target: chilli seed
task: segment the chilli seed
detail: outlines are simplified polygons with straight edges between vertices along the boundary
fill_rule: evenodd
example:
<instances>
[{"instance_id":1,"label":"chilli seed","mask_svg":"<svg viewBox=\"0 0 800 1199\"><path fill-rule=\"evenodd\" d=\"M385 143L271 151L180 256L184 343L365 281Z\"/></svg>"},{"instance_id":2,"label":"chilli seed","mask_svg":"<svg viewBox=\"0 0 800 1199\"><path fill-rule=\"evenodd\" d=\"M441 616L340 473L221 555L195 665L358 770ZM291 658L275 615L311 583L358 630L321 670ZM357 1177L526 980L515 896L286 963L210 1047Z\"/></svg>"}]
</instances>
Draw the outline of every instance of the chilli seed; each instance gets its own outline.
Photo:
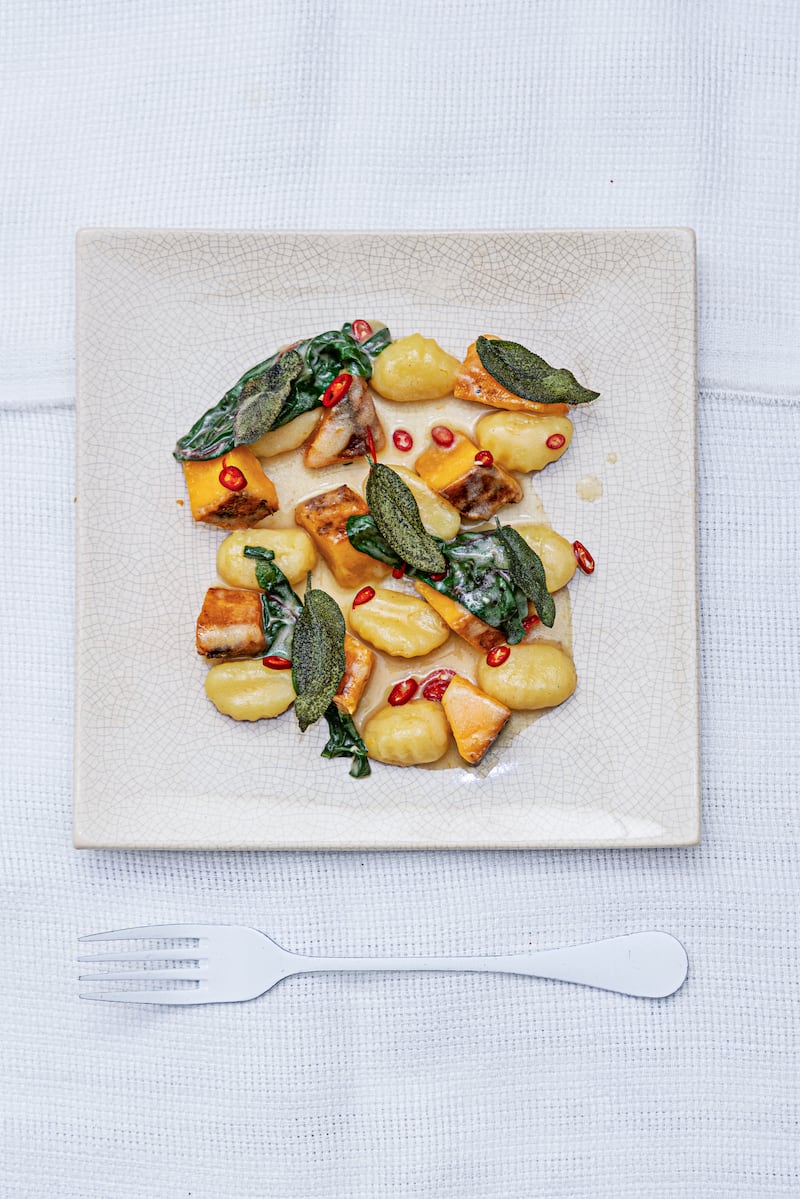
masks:
<instances>
[{"instance_id":1,"label":"chilli seed","mask_svg":"<svg viewBox=\"0 0 800 1199\"><path fill-rule=\"evenodd\" d=\"M376 594L375 589L371 586L365 586L360 589L353 598L352 605L353 608L360 606L372 600Z\"/></svg>"},{"instance_id":2,"label":"chilli seed","mask_svg":"<svg viewBox=\"0 0 800 1199\"><path fill-rule=\"evenodd\" d=\"M432 427L431 436L435 443L440 446L445 448L451 446L455 439L455 435L452 430L446 426L440 425Z\"/></svg>"},{"instance_id":3,"label":"chilli seed","mask_svg":"<svg viewBox=\"0 0 800 1199\"><path fill-rule=\"evenodd\" d=\"M408 678L396 684L391 690L388 697L388 703L392 706L401 706L408 702L414 695L418 688L418 682L412 678Z\"/></svg>"},{"instance_id":4,"label":"chilli seed","mask_svg":"<svg viewBox=\"0 0 800 1199\"><path fill-rule=\"evenodd\" d=\"M561 449L565 445L566 439L564 435L560 433L554 433L546 439L546 447L553 450Z\"/></svg>"},{"instance_id":5,"label":"chilli seed","mask_svg":"<svg viewBox=\"0 0 800 1199\"><path fill-rule=\"evenodd\" d=\"M573 551L578 565L582 572L588 575L593 573L595 569L595 561L591 554L581 542L576 540L572 544Z\"/></svg>"},{"instance_id":6,"label":"chilli seed","mask_svg":"<svg viewBox=\"0 0 800 1199\"><path fill-rule=\"evenodd\" d=\"M489 651L486 657L486 662L489 667L498 667L504 663L510 656L510 647L504 643L495 647Z\"/></svg>"},{"instance_id":7,"label":"chilli seed","mask_svg":"<svg viewBox=\"0 0 800 1199\"><path fill-rule=\"evenodd\" d=\"M393 442L396 448L403 452L408 452L413 447L413 439L411 434L405 429L396 429L393 434Z\"/></svg>"}]
</instances>

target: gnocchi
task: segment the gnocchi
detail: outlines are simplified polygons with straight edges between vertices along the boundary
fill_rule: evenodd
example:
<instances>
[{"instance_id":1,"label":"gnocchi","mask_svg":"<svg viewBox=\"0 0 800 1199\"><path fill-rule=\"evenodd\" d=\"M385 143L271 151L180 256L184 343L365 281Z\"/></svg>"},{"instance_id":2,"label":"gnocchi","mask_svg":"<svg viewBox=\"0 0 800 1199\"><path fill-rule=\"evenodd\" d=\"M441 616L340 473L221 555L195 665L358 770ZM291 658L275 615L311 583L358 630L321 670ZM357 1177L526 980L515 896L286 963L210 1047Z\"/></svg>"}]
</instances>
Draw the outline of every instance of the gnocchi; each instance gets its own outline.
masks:
<instances>
[{"instance_id":1,"label":"gnocchi","mask_svg":"<svg viewBox=\"0 0 800 1199\"><path fill-rule=\"evenodd\" d=\"M245 556L243 551L246 546L257 546L273 550L275 564L292 584L299 583L317 563L317 554L311 538L304 530L296 529L259 529L237 530L223 540L217 551L217 569L221 578L232 587L258 589L254 560Z\"/></svg>"},{"instance_id":2,"label":"gnocchi","mask_svg":"<svg viewBox=\"0 0 800 1199\"><path fill-rule=\"evenodd\" d=\"M319 409L315 409L295 417L285 425L269 431L251 445L251 449L256 456L263 459L274 457L280 454L300 447L311 436L320 419Z\"/></svg>"},{"instance_id":3,"label":"gnocchi","mask_svg":"<svg viewBox=\"0 0 800 1199\"><path fill-rule=\"evenodd\" d=\"M449 540L455 537L460 530L461 522L460 514L456 508L429 488L416 473L403 466L396 465L391 468L402 478L411 491L418 506L423 525L428 532L444 540Z\"/></svg>"},{"instance_id":4,"label":"gnocchi","mask_svg":"<svg viewBox=\"0 0 800 1199\"><path fill-rule=\"evenodd\" d=\"M577 677L573 660L561 646L546 642L512 645L508 658L498 666L490 666L486 660L480 661L478 667L478 684L481 689L513 710L530 711L558 706L572 695L577 685Z\"/></svg>"},{"instance_id":5,"label":"gnocchi","mask_svg":"<svg viewBox=\"0 0 800 1199\"><path fill-rule=\"evenodd\" d=\"M424 655L444 644L450 633L449 627L434 609L422 599L384 588L377 588L369 601L355 606L350 613L350 625L354 633L373 646L393 657L410 658Z\"/></svg>"},{"instance_id":6,"label":"gnocchi","mask_svg":"<svg viewBox=\"0 0 800 1199\"><path fill-rule=\"evenodd\" d=\"M575 574L577 563L571 543L548 526L541 524L524 524L516 527L518 532L533 551L538 555L544 566L547 588L552 593L565 586Z\"/></svg>"},{"instance_id":7,"label":"gnocchi","mask_svg":"<svg viewBox=\"0 0 800 1199\"><path fill-rule=\"evenodd\" d=\"M373 367L371 387L386 399L402 402L433 400L451 394L460 362L440 347L436 341L416 333L390 343L376 358Z\"/></svg>"},{"instance_id":8,"label":"gnocchi","mask_svg":"<svg viewBox=\"0 0 800 1199\"><path fill-rule=\"evenodd\" d=\"M240 721L252 721L275 717L286 711L295 700L291 671L271 669L263 665L262 660L258 659L242 659L213 665L208 671L205 682L206 695L220 712Z\"/></svg>"},{"instance_id":9,"label":"gnocchi","mask_svg":"<svg viewBox=\"0 0 800 1199\"><path fill-rule=\"evenodd\" d=\"M363 731L363 738L370 757L385 763L404 766L429 764L438 761L447 751L450 740L450 729L440 703L422 699L397 707L385 706L370 718Z\"/></svg>"},{"instance_id":10,"label":"gnocchi","mask_svg":"<svg viewBox=\"0 0 800 1199\"><path fill-rule=\"evenodd\" d=\"M506 469L522 472L539 471L562 456L569 447L573 432L573 424L567 416L555 415L533 415L528 413L500 411L486 415L478 422L476 432L479 445L492 453L494 460Z\"/></svg>"}]
</instances>

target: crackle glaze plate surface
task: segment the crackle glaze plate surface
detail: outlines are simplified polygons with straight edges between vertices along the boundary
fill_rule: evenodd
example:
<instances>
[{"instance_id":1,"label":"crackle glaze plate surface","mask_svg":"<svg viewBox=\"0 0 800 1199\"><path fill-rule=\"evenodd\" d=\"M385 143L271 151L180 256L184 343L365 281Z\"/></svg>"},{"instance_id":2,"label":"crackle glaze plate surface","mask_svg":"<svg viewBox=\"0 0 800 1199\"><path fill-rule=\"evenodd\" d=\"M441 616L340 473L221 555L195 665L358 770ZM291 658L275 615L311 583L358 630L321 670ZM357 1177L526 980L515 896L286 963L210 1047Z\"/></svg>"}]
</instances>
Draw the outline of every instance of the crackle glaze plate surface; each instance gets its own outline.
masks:
<instances>
[{"instance_id":1,"label":"crackle glaze plate surface","mask_svg":"<svg viewBox=\"0 0 800 1199\"><path fill-rule=\"evenodd\" d=\"M695 532L695 258L693 233L684 229L333 234L110 229L82 231L78 240L78 604L74 840L77 847L279 849L686 846L700 839ZM359 317L382 319L396 338L419 330L459 357L483 331L520 341L557 366L567 366L602 398L574 413L575 435L568 453L532 480L552 527L591 548L598 569L570 583L574 655L580 682L572 699L499 743L481 767L438 770L374 765L370 779L352 780L345 761L323 761L324 721L301 735L291 712L274 721L240 724L218 714L203 693L206 666L194 653L194 625L206 588L216 580L215 554L224 531L191 521L181 469L170 455L176 439L248 369L280 345Z\"/></svg>"}]
</instances>

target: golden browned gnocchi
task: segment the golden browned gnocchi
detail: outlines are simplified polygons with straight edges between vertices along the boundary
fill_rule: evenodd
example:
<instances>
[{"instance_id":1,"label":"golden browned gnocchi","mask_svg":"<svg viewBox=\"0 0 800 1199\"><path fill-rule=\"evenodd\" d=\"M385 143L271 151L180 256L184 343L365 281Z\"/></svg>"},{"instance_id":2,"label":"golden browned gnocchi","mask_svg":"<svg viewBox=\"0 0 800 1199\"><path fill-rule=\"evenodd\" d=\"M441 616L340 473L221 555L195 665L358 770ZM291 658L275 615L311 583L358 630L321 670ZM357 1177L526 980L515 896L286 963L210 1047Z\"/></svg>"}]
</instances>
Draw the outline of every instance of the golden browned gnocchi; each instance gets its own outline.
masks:
<instances>
[{"instance_id":1,"label":"golden browned gnocchi","mask_svg":"<svg viewBox=\"0 0 800 1199\"><path fill-rule=\"evenodd\" d=\"M449 627L434 609L422 599L384 588L377 588L369 601L358 605L350 611L349 622L353 632L371 645L393 657L410 658L424 655L444 644L450 633Z\"/></svg>"},{"instance_id":2,"label":"golden browned gnocchi","mask_svg":"<svg viewBox=\"0 0 800 1199\"><path fill-rule=\"evenodd\" d=\"M552 593L565 586L574 575L577 564L572 544L548 526L541 524L516 525L517 531L540 558L545 570L547 588Z\"/></svg>"},{"instance_id":3,"label":"golden browned gnocchi","mask_svg":"<svg viewBox=\"0 0 800 1199\"><path fill-rule=\"evenodd\" d=\"M269 669L259 659L242 659L213 665L206 674L205 687L207 696L220 712L240 721L252 721L275 717L286 711L294 701L295 693L292 681L291 671Z\"/></svg>"},{"instance_id":4,"label":"golden browned gnocchi","mask_svg":"<svg viewBox=\"0 0 800 1199\"><path fill-rule=\"evenodd\" d=\"M435 340L416 333L390 343L374 360L371 387L386 399L402 402L431 400L441 398L452 393L455 378L461 364L458 360L441 348Z\"/></svg>"},{"instance_id":5,"label":"golden browned gnocchi","mask_svg":"<svg viewBox=\"0 0 800 1199\"><path fill-rule=\"evenodd\" d=\"M461 526L461 516L457 509L427 486L414 471L399 465L393 465L392 469L398 474L410 489L417 503L423 525L429 533L444 540L450 540L458 534Z\"/></svg>"},{"instance_id":6,"label":"golden browned gnocchi","mask_svg":"<svg viewBox=\"0 0 800 1199\"><path fill-rule=\"evenodd\" d=\"M440 703L422 699L397 707L387 706L381 709L370 718L363 731L363 738L370 757L385 763L397 765L423 765L438 761L447 751L450 740L450 729Z\"/></svg>"},{"instance_id":7,"label":"golden browned gnocchi","mask_svg":"<svg viewBox=\"0 0 800 1199\"><path fill-rule=\"evenodd\" d=\"M287 424L263 434L250 448L257 457L267 459L300 447L311 435L319 422L320 416L319 408L297 416Z\"/></svg>"},{"instance_id":8,"label":"golden browned gnocchi","mask_svg":"<svg viewBox=\"0 0 800 1199\"><path fill-rule=\"evenodd\" d=\"M245 546L258 546L274 551L276 565L293 585L298 583L316 566L317 554L312 540L304 530L295 529L242 529L234 531L221 542L217 554L217 569L221 578L232 587L258 589L254 560L243 555Z\"/></svg>"},{"instance_id":9,"label":"golden browned gnocchi","mask_svg":"<svg viewBox=\"0 0 800 1199\"><path fill-rule=\"evenodd\" d=\"M574 427L568 416L554 415L534 415L525 413L500 411L483 417L477 424L476 433L479 445L492 453L494 460L505 469L523 472L539 471L562 456L570 445Z\"/></svg>"},{"instance_id":10,"label":"golden browned gnocchi","mask_svg":"<svg viewBox=\"0 0 800 1199\"><path fill-rule=\"evenodd\" d=\"M528 711L554 707L564 702L574 692L577 682L575 667L570 655L560 646L545 642L511 646L508 658L498 666L490 666L486 660L480 660L478 667L478 684L481 689L513 710Z\"/></svg>"}]
</instances>

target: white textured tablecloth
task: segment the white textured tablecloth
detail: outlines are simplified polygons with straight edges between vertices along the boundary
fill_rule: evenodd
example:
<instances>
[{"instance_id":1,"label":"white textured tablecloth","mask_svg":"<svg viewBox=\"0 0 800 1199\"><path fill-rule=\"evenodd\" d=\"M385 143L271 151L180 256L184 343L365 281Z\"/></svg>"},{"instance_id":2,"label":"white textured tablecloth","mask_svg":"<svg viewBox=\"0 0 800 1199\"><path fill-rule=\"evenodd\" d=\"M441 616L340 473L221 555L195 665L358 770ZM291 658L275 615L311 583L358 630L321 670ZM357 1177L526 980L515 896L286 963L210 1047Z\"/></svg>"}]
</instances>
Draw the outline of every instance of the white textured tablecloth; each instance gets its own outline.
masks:
<instances>
[{"instance_id":1,"label":"white textured tablecloth","mask_svg":"<svg viewBox=\"0 0 800 1199\"><path fill-rule=\"evenodd\" d=\"M797 504L800 497L800 280L798 276L798 18L794 3L454 3L179 3L22 2L6 6L0 48L4 92L0 309L4 670L1 698L3 943L0 1195L68 1199L391 1199L629 1199L798 1196L798 816L800 674ZM78 853L70 848L73 468L73 231L86 224L327 228L692 225L698 232L700 283L700 520L704 831L699 849L587 853L208 854ZM491 976L320 976L288 981L258 1003L182 1010L82 1004L76 997L75 936L82 931L190 917L262 925L289 947L314 953L479 953L577 941L652 926L674 931L689 947L691 978L672 1000L650 1003L554 984Z\"/></svg>"}]
</instances>

